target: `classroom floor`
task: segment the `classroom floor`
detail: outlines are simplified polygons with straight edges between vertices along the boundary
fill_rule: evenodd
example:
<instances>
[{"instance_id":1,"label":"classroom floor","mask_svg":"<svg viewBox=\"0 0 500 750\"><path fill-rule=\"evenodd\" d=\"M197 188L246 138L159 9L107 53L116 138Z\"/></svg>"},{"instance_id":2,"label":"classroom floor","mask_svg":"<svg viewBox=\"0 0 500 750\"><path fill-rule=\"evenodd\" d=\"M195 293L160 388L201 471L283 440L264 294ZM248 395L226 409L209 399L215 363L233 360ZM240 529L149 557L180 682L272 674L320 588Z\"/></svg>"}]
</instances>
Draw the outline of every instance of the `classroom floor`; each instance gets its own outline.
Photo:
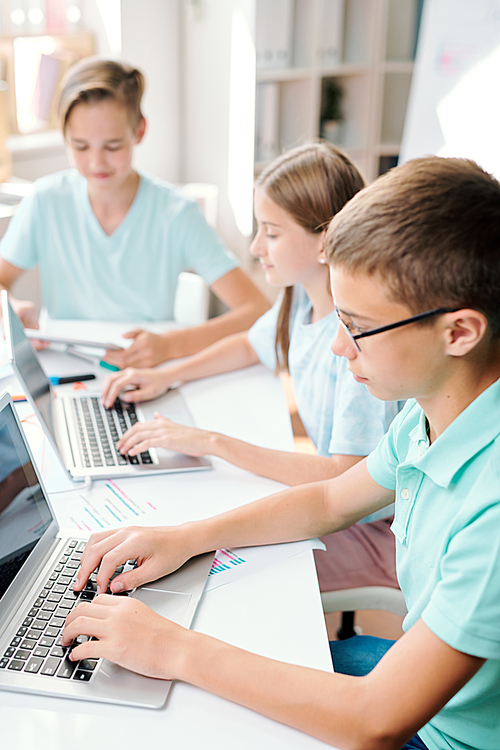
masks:
<instances>
[{"instance_id":1,"label":"classroom floor","mask_svg":"<svg viewBox=\"0 0 500 750\"><path fill-rule=\"evenodd\" d=\"M355 619L355 627L358 633L396 640L403 634L401 625L403 617L386 611L378 610L366 610L356 612ZM296 452L316 454L316 449L307 435L297 412L292 384L289 376L285 373L281 373L280 377L287 402L294 436L294 444ZM337 640L337 631L340 627L341 613L328 613L325 617L329 640Z\"/></svg>"}]
</instances>

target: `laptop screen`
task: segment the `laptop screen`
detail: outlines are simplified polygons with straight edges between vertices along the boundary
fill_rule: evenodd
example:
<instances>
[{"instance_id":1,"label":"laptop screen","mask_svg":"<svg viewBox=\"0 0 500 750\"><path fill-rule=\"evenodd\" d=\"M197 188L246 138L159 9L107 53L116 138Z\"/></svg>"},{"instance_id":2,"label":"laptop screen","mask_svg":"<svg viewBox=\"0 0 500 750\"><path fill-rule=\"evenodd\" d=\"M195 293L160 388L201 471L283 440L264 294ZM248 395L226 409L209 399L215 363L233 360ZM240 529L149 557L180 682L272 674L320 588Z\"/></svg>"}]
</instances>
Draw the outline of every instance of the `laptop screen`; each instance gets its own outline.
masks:
<instances>
[{"instance_id":1,"label":"laptop screen","mask_svg":"<svg viewBox=\"0 0 500 750\"><path fill-rule=\"evenodd\" d=\"M35 547L53 519L50 508L45 499L13 412L13 405L6 400L4 407L0 412L0 600Z\"/></svg>"},{"instance_id":2,"label":"laptop screen","mask_svg":"<svg viewBox=\"0 0 500 750\"><path fill-rule=\"evenodd\" d=\"M6 334L7 342L11 350L9 354L12 358L20 380L27 393L32 398L51 434L55 438L51 407L52 392L50 382L40 364L36 353L30 341L26 336L22 324L14 311L5 292L5 300L3 304L4 320L7 326Z\"/></svg>"}]
</instances>

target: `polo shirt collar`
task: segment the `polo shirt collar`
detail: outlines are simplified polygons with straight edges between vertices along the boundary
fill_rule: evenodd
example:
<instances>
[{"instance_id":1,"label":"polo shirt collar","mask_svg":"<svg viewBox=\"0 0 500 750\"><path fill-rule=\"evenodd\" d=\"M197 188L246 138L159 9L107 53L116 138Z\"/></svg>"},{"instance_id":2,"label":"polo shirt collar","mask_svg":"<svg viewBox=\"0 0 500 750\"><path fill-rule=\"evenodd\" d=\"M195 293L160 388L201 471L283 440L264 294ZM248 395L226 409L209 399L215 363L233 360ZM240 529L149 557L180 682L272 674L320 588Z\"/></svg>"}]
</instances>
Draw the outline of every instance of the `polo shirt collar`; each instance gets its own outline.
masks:
<instances>
[{"instance_id":1,"label":"polo shirt collar","mask_svg":"<svg viewBox=\"0 0 500 750\"><path fill-rule=\"evenodd\" d=\"M471 459L500 435L500 380L497 380L474 400L446 429L430 447L426 431L427 421L422 409L419 422L409 435L410 439L422 450L422 455L412 462L414 466L429 476L434 483L445 488L449 486L457 472Z\"/></svg>"}]
</instances>

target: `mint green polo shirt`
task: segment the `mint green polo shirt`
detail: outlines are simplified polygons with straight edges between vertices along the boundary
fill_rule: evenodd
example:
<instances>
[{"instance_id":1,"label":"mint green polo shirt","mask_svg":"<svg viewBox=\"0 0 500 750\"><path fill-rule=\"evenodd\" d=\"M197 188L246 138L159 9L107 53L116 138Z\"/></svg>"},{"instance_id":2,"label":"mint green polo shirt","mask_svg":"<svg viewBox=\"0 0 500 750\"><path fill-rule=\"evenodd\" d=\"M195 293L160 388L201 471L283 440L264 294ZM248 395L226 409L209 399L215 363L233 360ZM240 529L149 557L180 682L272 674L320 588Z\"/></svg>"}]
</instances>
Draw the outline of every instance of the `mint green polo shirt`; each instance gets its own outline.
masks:
<instances>
[{"instance_id":1,"label":"mint green polo shirt","mask_svg":"<svg viewBox=\"0 0 500 750\"><path fill-rule=\"evenodd\" d=\"M500 381L496 381L464 410L430 447L426 433L426 419L422 410L414 400L410 401L392 423L387 434L368 458L368 470L373 479L382 486L396 491L395 516L392 528L396 538L396 556L398 579L409 610L402 627L407 630L420 618L442 640L455 649L487 660L476 674L418 734L430 750L499 750L500 744Z\"/></svg>"},{"instance_id":2,"label":"mint green polo shirt","mask_svg":"<svg viewBox=\"0 0 500 750\"><path fill-rule=\"evenodd\" d=\"M131 207L117 229L108 237L97 220L90 205L86 180L75 170L67 170L36 180L34 193L23 201L0 244L0 255L11 264L23 269L39 266L43 301L51 317L56 318L132 321L172 319L175 293L180 271L191 270L201 275L209 285L236 267L237 261L207 224L196 204L185 197L170 184L141 173L139 187Z\"/></svg>"}]
</instances>

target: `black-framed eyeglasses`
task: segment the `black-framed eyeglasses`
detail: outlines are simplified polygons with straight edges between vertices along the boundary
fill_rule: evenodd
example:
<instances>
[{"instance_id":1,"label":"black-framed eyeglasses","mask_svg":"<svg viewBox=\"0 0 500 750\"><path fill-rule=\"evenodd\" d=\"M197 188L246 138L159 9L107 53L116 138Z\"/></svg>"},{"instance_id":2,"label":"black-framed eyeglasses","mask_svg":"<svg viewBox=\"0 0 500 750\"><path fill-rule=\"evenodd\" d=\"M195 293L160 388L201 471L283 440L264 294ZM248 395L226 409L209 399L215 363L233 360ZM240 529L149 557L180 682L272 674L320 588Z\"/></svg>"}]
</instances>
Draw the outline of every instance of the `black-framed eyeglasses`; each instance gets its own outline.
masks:
<instances>
[{"instance_id":1,"label":"black-framed eyeglasses","mask_svg":"<svg viewBox=\"0 0 500 750\"><path fill-rule=\"evenodd\" d=\"M462 308L439 308L418 314L409 318L387 325L369 330L361 333L355 334L351 328L355 329L352 323L345 323L342 319L338 309L335 305L335 311L340 323L354 343L357 349L361 351L359 344L357 342L359 339L371 336L394 329L438 315L457 311Z\"/></svg>"}]
</instances>

